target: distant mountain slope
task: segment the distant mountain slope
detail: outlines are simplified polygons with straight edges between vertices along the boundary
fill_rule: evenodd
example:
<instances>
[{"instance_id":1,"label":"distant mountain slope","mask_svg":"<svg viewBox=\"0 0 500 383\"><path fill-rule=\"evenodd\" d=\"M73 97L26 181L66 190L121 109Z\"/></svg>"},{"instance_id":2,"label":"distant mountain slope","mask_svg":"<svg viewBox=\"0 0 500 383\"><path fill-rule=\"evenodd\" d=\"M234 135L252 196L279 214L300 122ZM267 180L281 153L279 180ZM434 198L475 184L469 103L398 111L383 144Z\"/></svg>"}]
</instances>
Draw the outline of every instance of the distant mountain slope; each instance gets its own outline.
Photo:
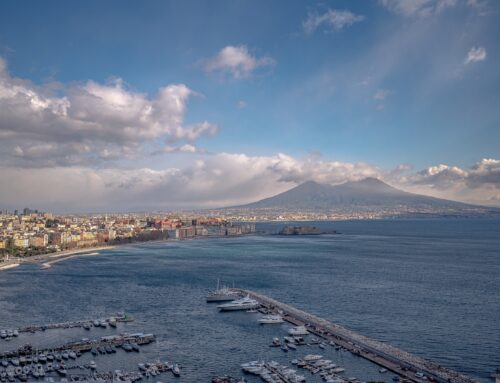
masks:
<instances>
[{"instance_id":1,"label":"distant mountain slope","mask_svg":"<svg viewBox=\"0 0 500 383\"><path fill-rule=\"evenodd\" d=\"M377 209L426 210L430 209L443 210L459 210L482 209L482 207L405 192L395 188L375 178L367 178L361 181L349 182L335 186L308 181L292 189L272 197L248 204L235 207L233 208L256 209L274 209L295 211L300 210L315 211L337 209L352 209L356 210Z\"/></svg>"}]
</instances>

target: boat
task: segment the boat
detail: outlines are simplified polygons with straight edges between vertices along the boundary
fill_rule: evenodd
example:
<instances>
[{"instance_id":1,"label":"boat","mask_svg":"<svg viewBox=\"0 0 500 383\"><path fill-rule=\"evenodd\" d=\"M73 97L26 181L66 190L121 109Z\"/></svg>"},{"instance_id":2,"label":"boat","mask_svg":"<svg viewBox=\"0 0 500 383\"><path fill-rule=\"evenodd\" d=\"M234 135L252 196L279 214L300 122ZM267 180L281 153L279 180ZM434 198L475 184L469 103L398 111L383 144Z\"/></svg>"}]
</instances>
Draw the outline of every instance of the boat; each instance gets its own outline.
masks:
<instances>
[{"instance_id":1,"label":"boat","mask_svg":"<svg viewBox=\"0 0 500 383\"><path fill-rule=\"evenodd\" d=\"M304 361L309 362L316 361L323 358L321 355L310 354L303 357Z\"/></svg>"},{"instance_id":2,"label":"boat","mask_svg":"<svg viewBox=\"0 0 500 383\"><path fill-rule=\"evenodd\" d=\"M227 287L224 287L220 288L220 282L221 281L217 280L217 288L214 290L209 292L206 299L207 303L214 302L234 301L234 300L238 299L238 294Z\"/></svg>"},{"instance_id":3,"label":"boat","mask_svg":"<svg viewBox=\"0 0 500 383\"><path fill-rule=\"evenodd\" d=\"M279 315L264 315L266 316L262 316L258 321L259 324L279 324L284 322L283 318Z\"/></svg>"},{"instance_id":4,"label":"boat","mask_svg":"<svg viewBox=\"0 0 500 383\"><path fill-rule=\"evenodd\" d=\"M89 368L95 370L97 366L96 365L95 361L91 360L93 361L90 361L89 366Z\"/></svg>"},{"instance_id":5,"label":"boat","mask_svg":"<svg viewBox=\"0 0 500 383\"><path fill-rule=\"evenodd\" d=\"M388 370L385 368L380 368L379 371L379 373L386 373Z\"/></svg>"},{"instance_id":6,"label":"boat","mask_svg":"<svg viewBox=\"0 0 500 383\"><path fill-rule=\"evenodd\" d=\"M124 343L122 346L122 347L126 352L130 352L134 350L133 349L131 345L127 343Z\"/></svg>"},{"instance_id":7,"label":"boat","mask_svg":"<svg viewBox=\"0 0 500 383\"><path fill-rule=\"evenodd\" d=\"M140 351L140 347L135 343L131 343L131 348L132 346L133 351L138 352Z\"/></svg>"},{"instance_id":8,"label":"boat","mask_svg":"<svg viewBox=\"0 0 500 383\"><path fill-rule=\"evenodd\" d=\"M115 318L114 317L110 317L112 318L109 318L108 322L111 327L116 328L117 326L117 322Z\"/></svg>"},{"instance_id":9,"label":"boat","mask_svg":"<svg viewBox=\"0 0 500 383\"><path fill-rule=\"evenodd\" d=\"M246 310L258 308L261 305L256 301L248 296L243 298L224 304L216 306L218 307L220 311L231 311Z\"/></svg>"},{"instance_id":10,"label":"boat","mask_svg":"<svg viewBox=\"0 0 500 383\"><path fill-rule=\"evenodd\" d=\"M281 341L278 337L274 337L272 341L272 344L269 346L275 347L277 347L281 346Z\"/></svg>"},{"instance_id":11,"label":"boat","mask_svg":"<svg viewBox=\"0 0 500 383\"><path fill-rule=\"evenodd\" d=\"M287 344L288 348L289 348L293 350L297 350L297 346L293 343L289 343Z\"/></svg>"},{"instance_id":12,"label":"boat","mask_svg":"<svg viewBox=\"0 0 500 383\"><path fill-rule=\"evenodd\" d=\"M19 335L19 331L16 329L13 330L13 335L14 337L18 337Z\"/></svg>"},{"instance_id":13,"label":"boat","mask_svg":"<svg viewBox=\"0 0 500 383\"><path fill-rule=\"evenodd\" d=\"M177 377L180 376L180 368L178 364L175 364L172 369L172 373Z\"/></svg>"},{"instance_id":14,"label":"boat","mask_svg":"<svg viewBox=\"0 0 500 383\"><path fill-rule=\"evenodd\" d=\"M297 326L293 327L288 330L288 334L294 336L301 336L309 334L309 333L305 327L303 326Z\"/></svg>"},{"instance_id":15,"label":"boat","mask_svg":"<svg viewBox=\"0 0 500 383\"><path fill-rule=\"evenodd\" d=\"M287 344L282 344L281 349L282 351L287 352L288 352L289 348L288 348Z\"/></svg>"},{"instance_id":16,"label":"boat","mask_svg":"<svg viewBox=\"0 0 500 383\"><path fill-rule=\"evenodd\" d=\"M89 323L85 323L84 322L83 327L85 330L90 330L91 328L91 324Z\"/></svg>"}]
</instances>

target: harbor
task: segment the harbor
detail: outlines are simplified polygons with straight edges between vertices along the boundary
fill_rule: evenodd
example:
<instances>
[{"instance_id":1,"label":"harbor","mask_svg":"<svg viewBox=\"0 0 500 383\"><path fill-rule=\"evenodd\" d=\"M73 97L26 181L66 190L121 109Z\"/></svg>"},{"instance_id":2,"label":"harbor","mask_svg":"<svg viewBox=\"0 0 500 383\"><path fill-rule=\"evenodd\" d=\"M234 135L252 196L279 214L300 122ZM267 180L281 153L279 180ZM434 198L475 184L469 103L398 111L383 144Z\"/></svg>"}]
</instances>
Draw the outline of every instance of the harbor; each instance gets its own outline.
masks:
<instances>
[{"instance_id":1,"label":"harbor","mask_svg":"<svg viewBox=\"0 0 500 383\"><path fill-rule=\"evenodd\" d=\"M135 354L140 358L141 347L157 342L155 334L133 333L110 333L94 339L85 338L47 347L38 347L31 344L26 344L16 349L0 352L0 382L24 382L28 381L63 382L135 382L143 379L155 378L167 372L178 378L181 374L181 368L179 364L157 358L153 360L137 363L135 369L129 363L126 369L122 368L109 371L99 369L96 360L106 356L103 360L105 369L109 365L110 357L121 359L128 354ZM74 328L83 327L89 331L92 327L114 330L118 322L131 322L132 318L120 312L115 316L102 319L87 320L32 326L11 330L1 330L2 335L17 337L24 333L62 329L69 331ZM117 356L120 351L123 356Z\"/></svg>"},{"instance_id":2,"label":"harbor","mask_svg":"<svg viewBox=\"0 0 500 383\"><path fill-rule=\"evenodd\" d=\"M259 311L266 314L280 315L285 321L304 330L303 334L310 333L327 342L329 345L347 350L382 367L382 371L391 371L401 377L415 383L423 383L429 381L433 381L441 383L476 383L475 380L463 374L416 356L392 346L356 333L341 326L298 309L261 294L249 290L233 288L229 290L239 295L240 297L257 301L260 306Z\"/></svg>"}]
</instances>

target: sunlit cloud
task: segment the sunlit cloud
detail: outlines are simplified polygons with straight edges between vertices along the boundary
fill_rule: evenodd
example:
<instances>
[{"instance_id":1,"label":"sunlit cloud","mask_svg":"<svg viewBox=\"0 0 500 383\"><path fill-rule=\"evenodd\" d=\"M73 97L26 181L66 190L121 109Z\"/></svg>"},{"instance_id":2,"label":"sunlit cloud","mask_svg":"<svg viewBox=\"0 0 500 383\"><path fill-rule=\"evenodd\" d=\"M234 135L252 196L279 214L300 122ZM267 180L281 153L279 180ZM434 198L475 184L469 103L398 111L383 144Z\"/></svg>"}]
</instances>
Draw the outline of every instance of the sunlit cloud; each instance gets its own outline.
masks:
<instances>
[{"instance_id":1,"label":"sunlit cloud","mask_svg":"<svg viewBox=\"0 0 500 383\"><path fill-rule=\"evenodd\" d=\"M237 46L226 46L219 51L215 57L202 61L202 67L207 73L216 72L229 73L234 79L241 79L249 77L253 72L260 68L274 66L277 62L270 57L265 56L259 57L252 55L247 47L243 45Z\"/></svg>"}]
</instances>

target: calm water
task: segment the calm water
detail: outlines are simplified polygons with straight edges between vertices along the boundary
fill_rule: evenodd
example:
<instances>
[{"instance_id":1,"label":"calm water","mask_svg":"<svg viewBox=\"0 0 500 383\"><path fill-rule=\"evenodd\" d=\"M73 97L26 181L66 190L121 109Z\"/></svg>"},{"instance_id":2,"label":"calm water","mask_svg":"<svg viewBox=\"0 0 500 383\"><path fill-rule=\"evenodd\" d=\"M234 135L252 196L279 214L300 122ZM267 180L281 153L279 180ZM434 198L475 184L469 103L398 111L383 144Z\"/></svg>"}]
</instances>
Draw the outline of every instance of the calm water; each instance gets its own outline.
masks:
<instances>
[{"instance_id":1,"label":"calm water","mask_svg":"<svg viewBox=\"0 0 500 383\"><path fill-rule=\"evenodd\" d=\"M217 278L238 286L256 290L364 334L392 344L485 381L500 364L500 220L449 220L389 221L363 221L316 224L343 234L308 237L282 237L265 234L281 228L278 224L257 225L264 234L247 237L199 240L148 244L105 251L99 257L81 257L56 264L50 270L41 270L35 265L27 265L0 273L0 328L98 317L124 310L136 317L136 322L120 325L118 331L154 332L159 338L156 344L144 347L141 353L95 357L100 370L130 367L137 362L159 357L180 363L183 367L182 382L207 382L216 374L241 375L239 364L264 357L288 363L291 359L307 353L322 353L347 369L346 376L390 381L391 375L379 375L377 367L345 352L308 347L286 353L267 346L273 337L285 335L288 326L266 327L255 324L259 315L246 313L218 313L215 306L205 303L206 292L215 285ZM25 342L48 346L85 337L97 337L112 331L74 329L21 336L9 342L0 340L0 350L12 349ZM304 372L309 381L320 381L316 378ZM167 374L161 381L174 381Z\"/></svg>"}]
</instances>

